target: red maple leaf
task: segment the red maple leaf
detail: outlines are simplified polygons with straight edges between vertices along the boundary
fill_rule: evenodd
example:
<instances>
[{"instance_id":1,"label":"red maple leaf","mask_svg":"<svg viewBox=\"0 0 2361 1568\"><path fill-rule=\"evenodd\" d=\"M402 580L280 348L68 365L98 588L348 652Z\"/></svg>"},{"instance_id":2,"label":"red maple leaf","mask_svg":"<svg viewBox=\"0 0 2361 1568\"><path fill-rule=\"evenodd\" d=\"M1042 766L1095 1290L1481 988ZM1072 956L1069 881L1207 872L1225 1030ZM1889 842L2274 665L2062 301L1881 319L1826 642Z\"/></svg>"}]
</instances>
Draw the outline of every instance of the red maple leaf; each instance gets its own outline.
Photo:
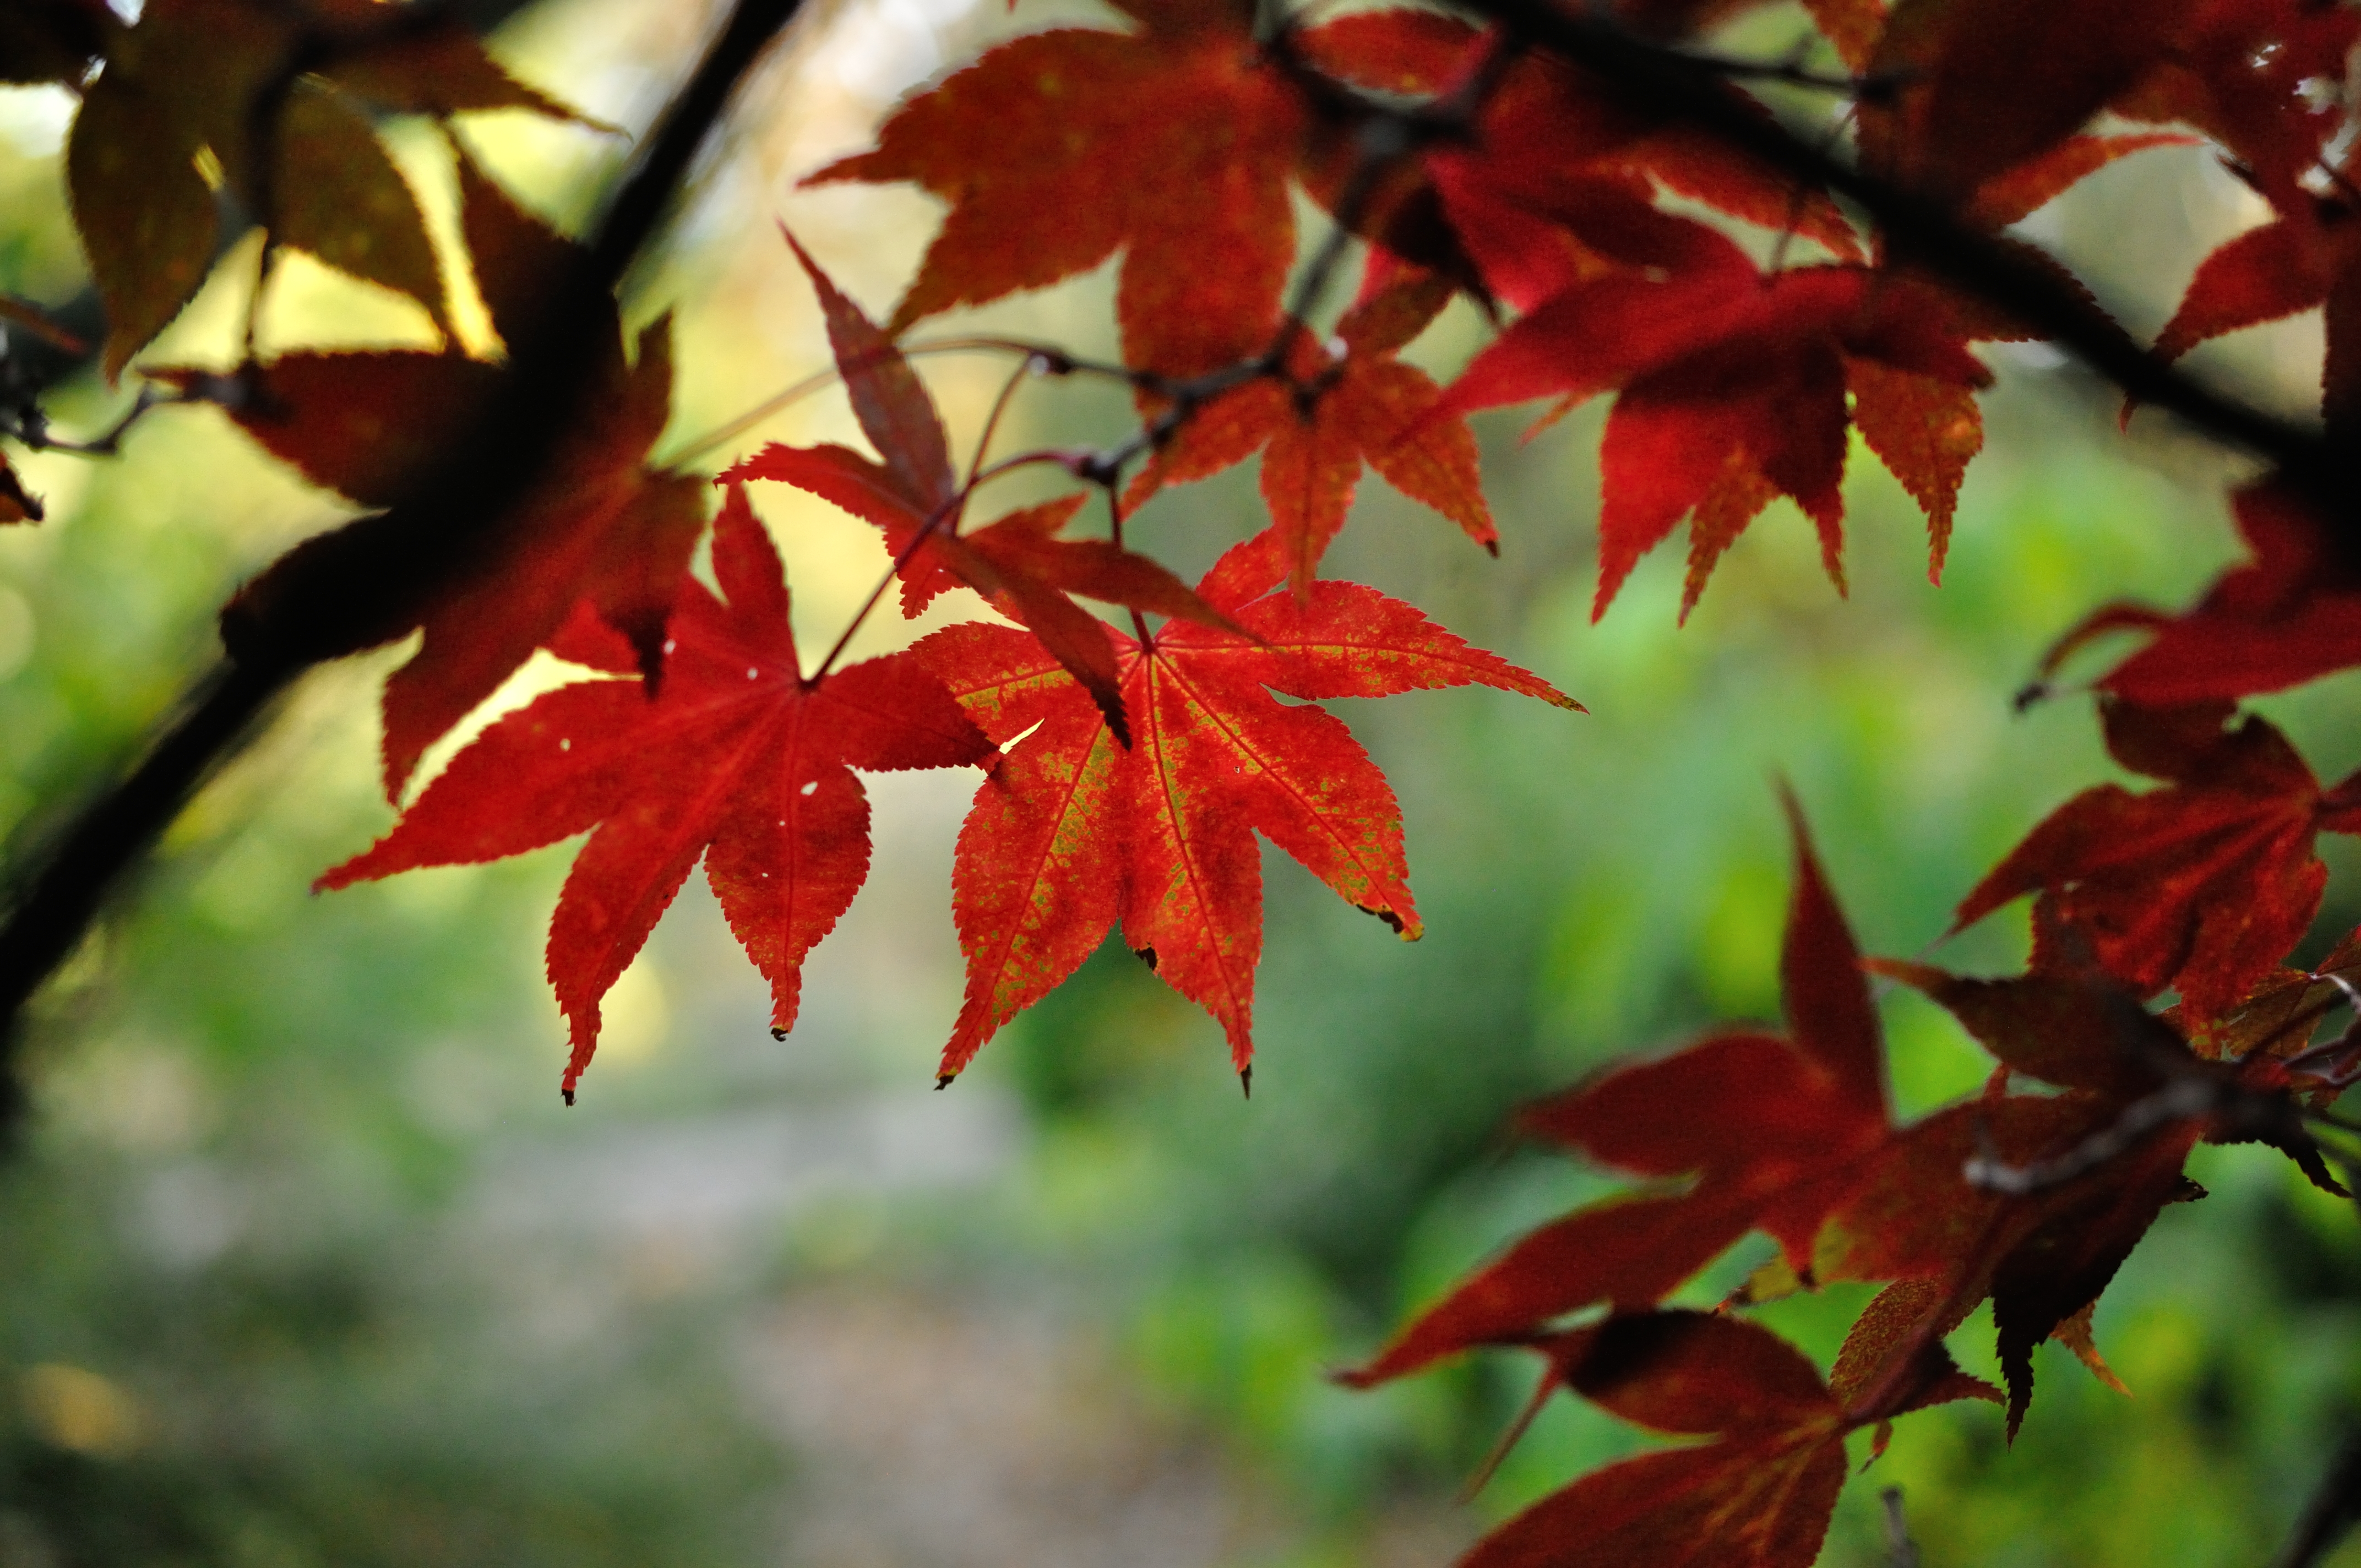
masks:
<instances>
[{"instance_id":1,"label":"red maple leaf","mask_svg":"<svg viewBox=\"0 0 2361 1568\"><path fill-rule=\"evenodd\" d=\"M713 567L724 598L690 581L670 622L666 679L653 700L637 680L596 680L563 686L493 724L434 779L376 847L323 875L318 885L331 889L417 867L489 861L588 831L551 921L547 970L571 1030L572 1054L562 1082L568 1100L598 1042L601 998L629 964L698 859L736 936L773 987L774 1031L793 1026L805 953L832 928L865 878L869 860L868 802L851 769L897 770L980 763L994 751L924 663L902 652L803 679L796 655L779 558L740 488L732 488L714 529Z\"/></svg>"},{"instance_id":2,"label":"red maple leaf","mask_svg":"<svg viewBox=\"0 0 2361 1568\"><path fill-rule=\"evenodd\" d=\"M1864 167L1964 205L1993 177L2043 156L2078 132L2108 101L2132 88L2165 54L2193 0L2158 0L2131 8L2102 0L1959 0L1952 5L1908 8L1884 30L1867 64L1868 74L1891 84L1891 92L1864 100L1860 108L1860 141Z\"/></svg>"},{"instance_id":3,"label":"red maple leaf","mask_svg":"<svg viewBox=\"0 0 2361 1568\"><path fill-rule=\"evenodd\" d=\"M2361 38L2361 15L2345 6L2314 5L2306 0L2199 0L2185 8L2185 22L2137 84L2109 105L2119 115L2153 122L2176 121L2200 128L2228 149L2240 174L2285 214L2310 209L2314 199L2306 188L2347 118L2340 93L2319 89L2344 86L2352 48Z\"/></svg>"},{"instance_id":4,"label":"red maple leaf","mask_svg":"<svg viewBox=\"0 0 2361 1568\"><path fill-rule=\"evenodd\" d=\"M1493 294L1521 307L1530 302L1502 290L1497 260L1517 244L1520 205L1547 211L1568 187L1607 183L1645 198L1655 187L1776 231L1801 234L1849 259L1860 254L1853 227L1823 192L1806 191L1721 139L1634 106L1630 96L1552 56L1527 51L1498 65L1501 37L1431 12L1388 9L1356 13L1290 37L1291 46L1322 71L1370 91L1446 103L1481 74L1496 75L1463 135L1437 140L1395 169L1377 188L1365 226L1373 237L1404 258L1466 284L1478 280ZM1332 204L1350 174L1349 165L1312 179L1313 191Z\"/></svg>"},{"instance_id":5,"label":"red maple leaf","mask_svg":"<svg viewBox=\"0 0 2361 1568\"><path fill-rule=\"evenodd\" d=\"M1900 1355L1951 1330L1986 1294L1992 1298L2000 1359L2009 1386L2009 1431L2014 1436L2032 1393L2031 1351L2044 1337L2059 1337L2104 1380L2115 1381L2088 1340L2090 1309L2166 1204L2203 1195L2180 1171L2196 1142L2265 1141L2281 1149L2323 1188L2341 1192L2293 1113L2290 1068L2268 1051L2224 1063L2195 1055L2170 1022L2152 1016L2107 976L2048 970L2000 981L1970 980L1921 964L1872 960L1872 967L1922 990L1951 1012L2005 1069L2064 1091L2042 1096L1993 1092L1907 1128L1872 1161L1868 1179L1831 1215L1814 1258L1820 1280L1888 1278L1902 1282L1881 1299L1885 1321L1857 1379L1865 1387L1903 1375Z\"/></svg>"},{"instance_id":6,"label":"red maple leaf","mask_svg":"<svg viewBox=\"0 0 2361 1568\"><path fill-rule=\"evenodd\" d=\"M1137 32L1060 28L1005 43L902 106L881 130L877 149L831 163L809 181L915 181L951 204L943 227L888 327L894 332L954 305L981 303L1085 271L1124 250L1116 304L1127 363L1178 378L1233 365L1265 346L1254 335L1276 318L1294 241L1290 181L1335 209L1362 165L1342 115L1313 112L1302 89L1252 35L1252 6L1235 1L1120 0ZM1514 61L1482 105L1473 139L1532 168L1570 162L1647 180L1755 221L1804 231L1849 257L1857 251L1850 227L1823 194L1803 192L1713 139L1626 108L1561 63L1531 54ZM1433 96L1460 84L1488 43L1466 25L1415 10L1366 12L1289 35L1284 44L1300 64L1389 93ZM1400 256L1466 285L1477 281L1460 241L1473 226L1447 214L1431 170L1455 157L1441 150L1383 173L1361 212L1344 214ZM1038 214L1050 210L1063 220L1045 230Z\"/></svg>"},{"instance_id":7,"label":"red maple leaf","mask_svg":"<svg viewBox=\"0 0 2361 1568\"><path fill-rule=\"evenodd\" d=\"M1851 936L1819 872L1799 818L1795 819L1798 873L1781 964L1791 1034L1720 1034L1663 1059L1620 1068L1528 1111L1520 1118L1528 1131L1614 1169L1680 1187L1604 1201L1526 1235L1422 1314L1375 1360L1347 1376L1356 1387L1392 1378L1477 1344L1521 1343L1564 1315L1604 1299L1623 1310L1650 1306L1746 1233L1759 1227L1777 1239L1794 1267L1807 1272L1819 1223L1889 1132L1883 1037Z\"/></svg>"},{"instance_id":8,"label":"red maple leaf","mask_svg":"<svg viewBox=\"0 0 2361 1568\"><path fill-rule=\"evenodd\" d=\"M1344 523L1365 462L1402 492L1433 507L1496 554L1498 534L1482 492L1475 438L1459 419L1424 420L1439 391L1426 374L1396 356L1448 301L1448 285L1431 274L1407 276L1357 304L1342 321L1331 344L1317 343L1301 324L1290 327L1281 374L1257 378L1192 411L1126 492L1125 509L1133 510L1164 486L1202 479L1263 452L1260 485L1296 587L1302 588Z\"/></svg>"},{"instance_id":9,"label":"red maple leaf","mask_svg":"<svg viewBox=\"0 0 2361 1568\"><path fill-rule=\"evenodd\" d=\"M1260 950L1259 830L1345 897L1413 939L1422 929L1407 884L1399 808L1382 775L1340 721L1312 703L1281 705L1268 692L1312 700L1480 683L1577 707L1543 680L1453 637L1408 607L1362 586L1323 579L1300 596L1275 592L1287 572L1279 541L1269 531L1227 553L1198 587L1202 598L1237 623L1236 632L1170 621L1145 643L1102 626L1121 673L1123 707L1135 727L1128 749L1057 661L1022 630L972 623L933 633L916 648L989 735L1012 746L978 793L959 840L952 904L969 970L965 1001L941 1067L956 1075L1000 1026L1072 972L1115 923L1162 979L1219 1021L1242 1074L1251 1063L1252 976Z\"/></svg>"},{"instance_id":10,"label":"red maple leaf","mask_svg":"<svg viewBox=\"0 0 2361 1568\"><path fill-rule=\"evenodd\" d=\"M774 443L725 472L724 480L774 480L803 488L879 527L895 555L905 616L915 617L943 589L963 582L1028 629L1098 704L1119 740L1129 744L1129 722L1122 705L1119 671L1096 620L1068 596L1077 594L1137 609L1226 626L1227 622L1160 565L1111 542L1057 538L1086 499L1078 495L1022 510L964 535L958 528L971 486L957 480L939 411L922 382L895 345L788 235L789 243L821 300L834 357L862 428L880 455L875 460L832 443L801 449Z\"/></svg>"},{"instance_id":11,"label":"red maple leaf","mask_svg":"<svg viewBox=\"0 0 2361 1568\"><path fill-rule=\"evenodd\" d=\"M1691 564L1684 615L1736 532L1778 493L1794 498L1819 529L1825 566L1839 587L1849 376L1872 404L1863 433L1929 499L1939 552L1959 467L1982 439L1965 391L1990 379L1925 290L1876 269L1842 264L1763 274L1732 242L1703 225L1657 216L1633 256L1656 255L1655 266L1578 280L1537 305L1472 361L1437 408L1449 414L1550 395L1566 402L1616 389L1602 447L1601 571L1593 616L1604 611L1636 562L1693 511Z\"/></svg>"},{"instance_id":12,"label":"red maple leaf","mask_svg":"<svg viewBox=\"0 0 2361 1568\"><path fill-rule=\"evenodd\" d=\"M585 602L636 649L643 674L660 671L664 624L705 519L703 480L643 466L669 417L673 372L668 316L642 332L635 361L624 360L619 319L601 333L594 390L548 460L541 478L503 521L497 546L485 551L410 624L355 629L356 648L423 629L421 651L388 680L384 698L384 787L395 797L428 747L489 696ZM454 353L290 353L258 368L231 400L232 417L263 446L318 483L370 508L391 506L500 390L500 370ZM550 278L570 264L574 244L529 215L465 156L459 159L464 229L494 324L510 336L526 330ZM318 556L346 554L365 559L401 521L379 514L307 541L241 593L239 605L266 607L286 581L307 582ZM201 372L165 369L153 374L185 386L222 380Z\"/></svg>"},{"instance_id":13,"label":"red maple leaf","mask_svg":"<svg viewBox=\"0 0 2361 1568\"><path fill-rule=\"evenodd\" d=\"M1596 1471L1524 1511L1481 1541L1462 1561L1462 1568L1539 1568L1560 1563L1726 1563L1764 1568L1806 1568L1816 1560L1847 1474L1844 1409L1804 1356L1766 1330L1732 1319L1690 1311L1620 1318L1546 1342L1554 1378L1622 1419L1664 1433L1713 1438L1702 1444L1647 1453Z\"/></svg>"},{"instance_id":14,"label":"red maple leaf","mask_svg":"<svg viewBox=\"0 0 2361 1568\"><path fill-rule=\"evenodd\" d=\"M1960 930L2021 895L2039 894L2041 927L2071 930L2107 972L2142 996L2178 988L2187 1017L2202 1021L2236 1003L2301 938L2319 905L2327 873L2313 850L2318 831L2361 832L2361 780L2326 791L2278 730L2257 717L2225 731L2234 708L2227 701L2159 709L2111 699L2102 708L2110 751L2125 768L2169 782L2167 787L2136 795L2114 784L2088 790L2054 812L1966 897L1952 927Z\"/></svg>"},{"instance_id":15,"label":"red maple leaf","mask_svg":"<svg viewBox=\"0 0 2361 1568\"><path fill-rule=\"evenodd\" d=\"M1713 1441L1641 1454L1588 1475L1502 1525L1462 1559L1462 1568L1542 1568L1563 1563L1743 1564L1750 1568L1806 1568L1817 1559L1848 1471L1843 1438L1855 1428L1951 1399L1989 1396L1985 1386L1959 1373L1938 1345L1912 1381L1895 1386L1874 1408L1851 1408L1841 1382L1832 1388L1797 1351L1767 1330L1728 1315L1667 1310L1609 1318L1598 1326L1543 1337L1533 1344L1552 1364L1541 1393L1561 1385L1627 1421L1663 1433Z\"/></svg>"},{"instance_id":16,"label":"red maple leaf","mask_svg":"<svg viewBox=\"0 0 2361 1568\"><path fill-rule=\"evenodd\" d=\"M2053 671L2072 652L2103 633L2129 630L2153 633L2150 641L2096 684L2126 702L2160 707L2218 701L2283 689L2361 663L2361 585L2345 546L2294 487L2268 478L2235 493L2232 510L2252 559L2224 573L2191 609L2177 616L2133 603L2104 606L2060 640L2045 661L2045 672Z\"/></svg>"},{"instance_id":17,"label":"red maple leaf","mask_svg":"<svg viewBox=\"0 0 2361 1568\"><path fill-rule=\"evenodd\" d=\"M2169 362L2209 338L2324 305L2329 346L2323 367L2323 409L2334 430L2361 429L2361 222L2346 205L2306 197L2293 209L2223 244L2201 264L2177 312L2162 331L2155 348Z\"/></svg>"},{"instance_id":18,"label":"red maple leaf","mask_svg":"<svg viewBox=\"0 0 2361 1568\"><path fill-rule=\"evenodd\" d=\"M894 332L954 305L976 304L1088 270L1124 249L1116 307L1129 360L1185 377L1233 362L1238 328L1275 318L1294 246L1288 185L1309 129L1299 97L1260 55L1246 0L1118 0L1136 32L1062 27L1005 42L904 105L881 128L877 149L832 163L807 181L917 181L952 207L888 328Z\"/></svg>"}]
</instances>

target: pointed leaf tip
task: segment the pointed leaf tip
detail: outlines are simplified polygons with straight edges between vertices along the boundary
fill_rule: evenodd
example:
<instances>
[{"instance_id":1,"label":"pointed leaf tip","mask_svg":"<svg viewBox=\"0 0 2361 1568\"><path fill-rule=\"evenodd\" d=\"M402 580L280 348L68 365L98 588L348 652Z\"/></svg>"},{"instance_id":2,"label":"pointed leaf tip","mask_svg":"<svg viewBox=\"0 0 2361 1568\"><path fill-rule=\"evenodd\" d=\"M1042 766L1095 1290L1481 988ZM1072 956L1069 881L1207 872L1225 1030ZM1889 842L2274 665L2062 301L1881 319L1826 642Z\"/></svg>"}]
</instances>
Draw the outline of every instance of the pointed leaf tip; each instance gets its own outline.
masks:
<instances>
[{"instance_id":1,"label":"pointed leaf tip","mask_svg":"<svg viewBox=\"0 0 2361 1568\"><path fill-rule=\"evenodd\" d=\"M1784 780L1779 788L1794 841L1796 872L1781 964L1785 1007L1795 1045L1834 1074L1850 1098L1882 1113L1884 1103L1884 1050L1882 1030L1857 945L1820 868L1800 805Z\"/></svg>"}]
</instances>

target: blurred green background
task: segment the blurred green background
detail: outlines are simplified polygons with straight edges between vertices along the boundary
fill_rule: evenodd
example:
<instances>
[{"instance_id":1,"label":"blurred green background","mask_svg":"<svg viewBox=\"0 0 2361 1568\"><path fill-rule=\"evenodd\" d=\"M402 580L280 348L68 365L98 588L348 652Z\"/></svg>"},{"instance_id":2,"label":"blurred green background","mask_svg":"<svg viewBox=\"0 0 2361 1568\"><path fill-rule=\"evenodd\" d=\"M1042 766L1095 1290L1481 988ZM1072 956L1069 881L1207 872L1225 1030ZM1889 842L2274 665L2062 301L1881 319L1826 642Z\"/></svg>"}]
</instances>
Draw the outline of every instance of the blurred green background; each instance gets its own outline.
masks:
<instances>
[{"instance_id":1,"label":"blurred green background","mask_svg":"<svg viewBox=\"0 0 2361 1568\"><path fill-rule=\"evenodd\" d=\"M0 1185L0 1565L801 1563L825 1565L1438 1563L1504 1515L1641 1440L1571 1400L1554 1403L1472 1503L1454 1498L1522 1398L1532 1370L1502 1356L1356 1396L1325 1382L1477 1259L1609 1182L1502 1138L1512 1107L1622 1054L1777 1011L1774 964L1789 868L1773 781L1793 783L1864 948L1912 956L1941 936L1949 906L2045 810L2112 772L2081 696L2013 714L2009 701L2052 636L2106 598L2184 598L2235 553L2219 499L2230 465L2143 416L2123 435L2106 391L2037 350L2004 351L1942 587L1926 582L1923 524L1865 451L1852 465L1849 600L1828 588L1804 521L1782 502L1730 554L1687 628L1675 627L1680 546L1651 556L1601 625L1588 621L1598 408L1523 444L1514 410L1483 422L1500 561L1371 479L1330 569L1391 590L1578 696L1587 717L1474 690L1339 706L1400 792L1428 937L1407 947L1271 854L1254 1100L1242 1101L1213 1025L1113 945L937 1096L929 1070L959 995L947 867L968 778L879 779L873 881L810 968L803 1024L772 1042L762 987L695 885L618 990L579 1110L556 1103L563 1036L538 969L541 931L569 850L313 898L306 885L389 820L374 787L374 684L402 651L316 675L174 830L153 869L44 998L31 1049L34 1112ZM1844 1504L1827 1562L1881 1561L1876 1487L1898 1484L1930 1565L2266 1563L2361 1408L2361 1245L2352 1218L2265 1151L2202 1150L2207 1201L2170 1209L2101 1305L2096 1338L2136 1398L2105 1390L2052 1345L2015 1450L1982 1406L1916 1416ZM209 648L211 613L236 582L335 511L202 411L153 416L114 463L28 462L52 521L0 537L0 826L27 844L132 743ZM825 362L813 313L770 227L778 214L881 313L928 234L930 208L909 192L794 192L792 178L863 140L893 93L1041 10L850 0L806 29L633 304L683 313L683 439ZM2200 256L2256 216L2196 152L2151 153L2110 170L2026 226L2081 266L2135 331L2153 332ZM602 115L639 124L697 35L697 6L545 0L498 40L521 71ZM0 91L0 289L54 302L80 286L57 183L58 95ZM787 555L807 637L829 637L884 562L861 526L779 492L760 498ZM577 213L620 149L582 131L489 115L469 134L544 209ZM272 342L414 340L423 321L389 298L300 272L271 304ZM1256 526L1250 469L1161 499L1138 525L1146 546L1189 571ZM1971 1091L1987 1064L1930 1005L1896 994L1885 1005L1905 1111ZM2253 397L2301 409L2317 366L2318 326L2300 322L2221 344L2199 363ZM2264 704L2329 778L2361 764L2352 679ZM995 328L1104 346L1104 276L987 313ZM1043 386L1016 440L1107 439L1126 411L1101 390ZM227 356L240 296L228 269L151 360ZM972 434L1006 361L928 360L956 434ZM1861 1297L1831 1291L1765 1313L1826 1364ZM1944 961L1996 973L2022 955L2019 916L1949 943ZM2315 946L2361 921L2354 857L2330 846L2337 873ZM124 395L82 382L52 401L67 428L95 428ZM1417 350L1445 375L1481 338L1456 311ZM429 136L389 129L429 199L449 177ZM843 438L844 410L822 399L765 433ZM1777 53L1803 25L1779 8L1730 41ZM1715 1300L1759 1254L1741 1249L1687 1294ZM1989 1371L1988 1323L1953 1343Z\"/></svg>"}]
</instances>

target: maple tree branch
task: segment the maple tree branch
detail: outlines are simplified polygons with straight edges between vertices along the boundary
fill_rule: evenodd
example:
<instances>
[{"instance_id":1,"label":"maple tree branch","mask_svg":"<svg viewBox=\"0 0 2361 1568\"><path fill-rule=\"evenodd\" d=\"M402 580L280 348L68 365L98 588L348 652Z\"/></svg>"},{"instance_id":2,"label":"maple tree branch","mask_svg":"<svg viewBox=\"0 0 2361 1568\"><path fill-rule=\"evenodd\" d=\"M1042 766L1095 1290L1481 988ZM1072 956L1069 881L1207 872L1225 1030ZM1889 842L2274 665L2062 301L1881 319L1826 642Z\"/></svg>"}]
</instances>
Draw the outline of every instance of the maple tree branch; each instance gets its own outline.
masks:
<instances>
[{"instance_id":1,"label":"maple tree branch","mask_svg":"<svg viewBox=\"0 0 2361 1568\"><path fill-rule=\"evenodd\" d=\"M0 1092L11 1105L20 1094L12 1068L25 1003L87 931L115 883L155 840L196 787L241 745L277 695L310 666L401 635L433 597L497 544L504 514L537 478L594 378L584 373L598 345L586 323L598 322L629 266L651 239L741 79L800 8L803 0L738 0L686 82L678 90L619 184L577 266L555 280L539 322L514 343L505 380L479 425L427 467L352 548L299 549L271 573L279 590L264 601L244 594L224 612L222 635L228 655L197 681L130 771L82 810L53 842L18 856L0 939Z\"/></svg>"},{"instance_id":2,"label":"maple tree branch","mask_svg":"<svg viewBox=\"0 0 2361 1568\"><path fill-rule=\"evenodd\" d=\"M2122 331L2103 311L2070 289L2022 247L1967 225L1952 207L1862 170L1722 90L1720 62L1699 60L1635 37L1605 18L1542 0L1458 0L1459 5L1590 71L1606 87L1653 115L1671 115L1794 180L1826 189L1853 203L1882 230L1894 257L1995 306L2082 362L2136 401L2168 411L2216 439L2268 461L2326 511L2347 552L2361 554L2361 494L2326 436L2224 394L2169 366Z\"/></svg>"},{"instance_id":3,"label":"maple tree branch","mask_svg":"<svg viewBox=\"0 0 2361 1568\"><path fill-rule=\"evenodd\" d=\"M0 411L0 432L34 451L94 458L117 456L123 440L136 425L156 408L208 400L202 392L159 386L153 382L141 385L131 407L104 431L85 440L60 439L50 434L46 413L36 401L14 410Z\"/></svg>"},{"instance_id":4,"label":"maple tree branch","mask_svg":"<svg viewBox=\"0 0 2361 1568\"><path fill-rule=\"evenodd\" d=\"M2361 1517L2361 1431L2347 1435L2301 1515L2290 1540L2275 1560L2274 1568L2311 1568L2324 1559Z\"/></svg>"},{"instance_id":5,"label":"maple tree branch","mask_svg":"<svg viewBox=\"0 0 2361 1568\"><path fill-rule=\"evenodd\" d=\"M1887 1544L1887 1559L1891 1568L1919 1568L1921 1558L1918 1547L1908 1532L1904 1508L1904 1495L1901 1487L1889 1486L1882 1490L1880 1497L1883 1507Z\"/></svg>"},{"instance_id":6,"label":"maple tree branch","mask_svg":"<svg viewBox=\"0 0 2361 1568\"><path fill-rule=\"evenodd\" d=\"M2010 1196L2028 1196L2071 1180L2126 1153L2153 1132L2175 1121L2214 1113L2224 1105L2224 1087L2197 1074L2172 1079L2159 1089L2126 1105L2115 1120L2059 1154L2015 1166L2002 1159L1985 1127L1978 1125L1979 1152L1965 1161L1961 1176L1971 1186Z\"/></svg>"}]
</instances>

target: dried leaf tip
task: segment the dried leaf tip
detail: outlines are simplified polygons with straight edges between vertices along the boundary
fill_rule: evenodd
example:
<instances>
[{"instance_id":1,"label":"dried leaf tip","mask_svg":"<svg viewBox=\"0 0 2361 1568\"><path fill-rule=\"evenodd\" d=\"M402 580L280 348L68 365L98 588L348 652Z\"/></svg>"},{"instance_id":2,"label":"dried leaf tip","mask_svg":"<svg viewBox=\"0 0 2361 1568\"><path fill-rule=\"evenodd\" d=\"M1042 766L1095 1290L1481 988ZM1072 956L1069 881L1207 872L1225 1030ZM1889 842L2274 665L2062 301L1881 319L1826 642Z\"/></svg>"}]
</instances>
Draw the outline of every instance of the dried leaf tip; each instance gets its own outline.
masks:
<instances>
[{"instance_id":1,"label":"dried leaf tip","mask_svg":"<svg viewBox=\"0 0 2361 1568\"><path fill-rule=\"evenodd\" d=\"M1240 1068L1238 1075L1246 1099L1251 1100L1252 1068L1250 1064Z\"/></svg>"},{"instance_id":2,"label":"dried leaf tip","mask_svg":"<svg viewBox=\"0 0 2361 1568\"><path fill-rule=\"evenodd\" d=\"M576 1092L572 1088L561 1089L562 1103L570 1108L576 1104Z\"/></svg>"},{"instance_id":3,"label":"dried leaf tip","mask_svg":"<svg viewBox=\"0 0 2361 1568\"><path fill-rule=\"evenodd\" d=\"M958 1075L954 1072L944 1072L939 1074L935 1085L935 1090L939 1092L948 1088Z\"/></svg>"},{"instance_id":4,"label":"dried leaf tip","mask_svg":"<svg viewBox=\"0 0 2361 1568\"><path fill-rule=\"evenodd\" d=\"M771 1036L775 1042L783 1042L788 1038L789 1029L776 1025L773 1025L770 1030Z\"/></svg>"}]
</instances>

